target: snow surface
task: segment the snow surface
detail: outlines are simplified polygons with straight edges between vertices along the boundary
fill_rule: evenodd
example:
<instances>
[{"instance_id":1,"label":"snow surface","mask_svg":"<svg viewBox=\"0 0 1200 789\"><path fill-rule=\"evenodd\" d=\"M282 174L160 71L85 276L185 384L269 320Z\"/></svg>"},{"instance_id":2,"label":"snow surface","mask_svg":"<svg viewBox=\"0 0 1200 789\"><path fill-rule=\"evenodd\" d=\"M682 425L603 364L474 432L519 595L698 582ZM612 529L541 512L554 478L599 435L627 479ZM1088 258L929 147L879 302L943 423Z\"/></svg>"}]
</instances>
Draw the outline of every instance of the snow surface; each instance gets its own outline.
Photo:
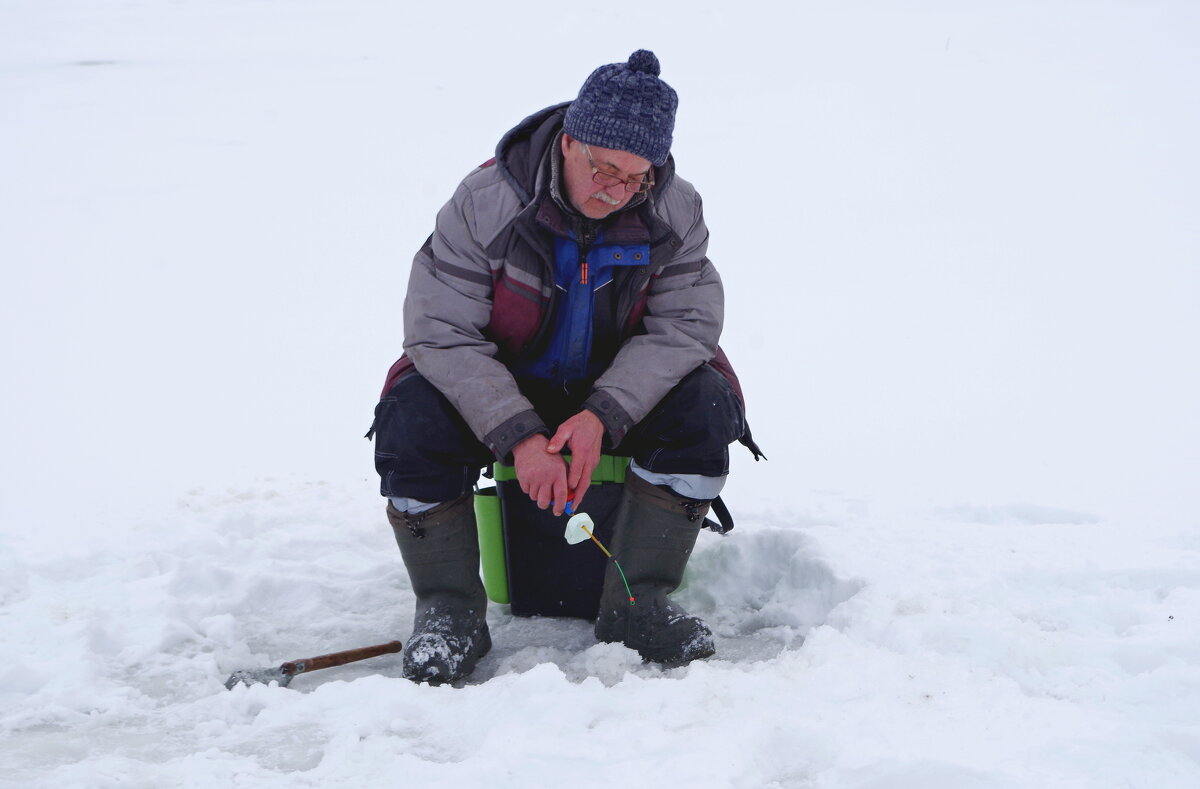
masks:
<instances>
[{"instance_id":1,"label":"snow surface","mask_svg":"<svg viewBox=\"0 0 1200 789\"><path fill-rule=\"evenodd\" d=\"M346 0L6 0L0 7L0 239L3 390L0 394L0 784L21 787L729 786L882 789L1200 787L1200 367L1194 362L1200 329L1200 102L1200 5L1187 2L669 2L593 8L549 3L423 5ZM728 300L725 346L741 373L766 464L737 451L726 495L739 521L731 536L702 535L680 600L715 628L718 656L686 668L660 671L618 645L596 645L585 622L517 619L491 606L494 649L464 687L423 688L400 679L397 655L300 677L288 687L221 688L229 672L408 636L413 599L378 498L365 431L384 372L401 347L399 305L411 257L460 177L491 154L496 138L528 112L573 96L586 73L639 47L654 48L681 97L675 148L680 171L701 189Z\"/></svg>"}]
</instances>

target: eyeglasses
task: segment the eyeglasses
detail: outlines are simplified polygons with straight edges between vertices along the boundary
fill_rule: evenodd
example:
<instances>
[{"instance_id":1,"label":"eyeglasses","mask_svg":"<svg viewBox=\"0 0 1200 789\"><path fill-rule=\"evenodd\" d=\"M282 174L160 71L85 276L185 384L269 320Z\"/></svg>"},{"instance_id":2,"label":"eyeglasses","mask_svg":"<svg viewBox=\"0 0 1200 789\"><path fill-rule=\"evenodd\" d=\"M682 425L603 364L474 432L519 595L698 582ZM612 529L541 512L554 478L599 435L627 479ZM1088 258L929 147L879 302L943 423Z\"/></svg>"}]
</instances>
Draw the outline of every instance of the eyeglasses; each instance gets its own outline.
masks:
<instances>
[{"instance_id":1,"label":"eyeglasses","mask_svg":"<svg viewBox=\"0 0 1200 789\"><path fill-rule=\"evenodd\" d=\"M640 193L648 191L653 187L655 183L649 171L640 180L628 180L620 178L614 174L602 171L598 168L592 156L588 145L580 141L593 173L592 178L594 182L606 188L610 188L619 184L624 184L626 191L634 193Z\"/></svg>"}]
</instances>

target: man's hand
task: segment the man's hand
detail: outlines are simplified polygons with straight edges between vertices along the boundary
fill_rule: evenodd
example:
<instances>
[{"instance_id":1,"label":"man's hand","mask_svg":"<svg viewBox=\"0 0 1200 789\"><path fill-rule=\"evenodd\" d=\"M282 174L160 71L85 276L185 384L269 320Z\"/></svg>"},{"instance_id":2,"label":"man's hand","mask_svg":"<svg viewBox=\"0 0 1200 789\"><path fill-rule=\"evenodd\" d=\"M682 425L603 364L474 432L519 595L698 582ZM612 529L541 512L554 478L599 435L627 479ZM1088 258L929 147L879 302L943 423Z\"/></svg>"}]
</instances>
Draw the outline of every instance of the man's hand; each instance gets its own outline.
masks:
<instances>
[{"instance_id":1,"label":"man's hand","mask_svg":"<svg viewBox=\"0 0 1200 789\"><path fill-rule=\"evenodd\" d=\"M546 509L553 500L555 516L563 514L568 499L567 466L565 461L557 451L548 450L549 439L539 433L517 444L513 450L514 463L520 488L542 509Z\"/></svg>"},{"instance_id":2,"label":"man's hand","mask_svg":"<svg viewBox=\"0 0 1200 789\"><path fill-rule=\"evenodd\" d=\"M555 453L560 452L566 447L570 449L571 461L566 479L567 488L574 493L573 508L577 512L591 483L591 476L599 461L604 430L603 424L593 412L585 409L562 423L546 447L547 451Z\"/></svg>"}]
</instances>

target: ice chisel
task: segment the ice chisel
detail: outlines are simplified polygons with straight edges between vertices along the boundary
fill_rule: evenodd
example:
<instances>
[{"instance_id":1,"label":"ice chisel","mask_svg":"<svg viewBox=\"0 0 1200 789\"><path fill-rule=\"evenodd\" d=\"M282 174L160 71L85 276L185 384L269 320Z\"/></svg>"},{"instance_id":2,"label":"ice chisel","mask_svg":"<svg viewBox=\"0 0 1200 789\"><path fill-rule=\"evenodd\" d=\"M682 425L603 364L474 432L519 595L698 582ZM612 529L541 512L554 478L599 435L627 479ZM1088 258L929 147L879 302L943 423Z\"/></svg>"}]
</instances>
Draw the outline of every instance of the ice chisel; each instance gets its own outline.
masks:
<instances>
[{"instance_id":1,"label":"ice chisel","mask_svg":"<svg viewBox=\"0 0 1200 789\"><path fill-rule=\"evenodd\" d=\"M278 667L239 670L232 673L225 683L225 687L231 690L239 683L247 684L278 682L280 687L287 687L295 676L299 674L342 665L386 654L399 652L402 648L401 641L393 641L388 643L348 650L305 659L284 662Z\"/></svg>"}]
</instances>

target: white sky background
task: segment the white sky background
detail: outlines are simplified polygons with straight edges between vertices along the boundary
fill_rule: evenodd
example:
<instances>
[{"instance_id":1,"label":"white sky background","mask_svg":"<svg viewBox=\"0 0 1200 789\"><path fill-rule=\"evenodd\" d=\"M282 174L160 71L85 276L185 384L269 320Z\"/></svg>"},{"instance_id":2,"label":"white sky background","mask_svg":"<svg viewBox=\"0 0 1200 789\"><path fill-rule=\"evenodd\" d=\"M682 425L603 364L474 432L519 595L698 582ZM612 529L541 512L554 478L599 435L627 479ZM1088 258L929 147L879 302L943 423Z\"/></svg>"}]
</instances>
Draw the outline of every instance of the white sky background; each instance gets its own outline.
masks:
<instances>
[{"instance_id":1,"label":"white sky background","mask_svg":"<svg viewBox=\"0 0 1200 789\"><path fill-rule=\"evenodd\" d=\"M498 136L531 111L573 96L591 68L651 47L681 98L674 149L680 172L700 188L728 298L725 343L747 389L752 427L771 460L756 466L738 449L727 496L736 510L801 507L820 491L919 507L1037 505L1108 517L1196 520L1200 382L1197 372L1200 140L1200 8L1190 3L669 3L605 8L533 2L501 13L489 5L295 2L7 2L0 9L0 263L3 534L111 539L117 525L163 509L189 489L248 485L269 477L376 486L365 431L385 370L401 350L400 305L410 260L459 178L490 155Z\"/></svg>"}]
</instances>

